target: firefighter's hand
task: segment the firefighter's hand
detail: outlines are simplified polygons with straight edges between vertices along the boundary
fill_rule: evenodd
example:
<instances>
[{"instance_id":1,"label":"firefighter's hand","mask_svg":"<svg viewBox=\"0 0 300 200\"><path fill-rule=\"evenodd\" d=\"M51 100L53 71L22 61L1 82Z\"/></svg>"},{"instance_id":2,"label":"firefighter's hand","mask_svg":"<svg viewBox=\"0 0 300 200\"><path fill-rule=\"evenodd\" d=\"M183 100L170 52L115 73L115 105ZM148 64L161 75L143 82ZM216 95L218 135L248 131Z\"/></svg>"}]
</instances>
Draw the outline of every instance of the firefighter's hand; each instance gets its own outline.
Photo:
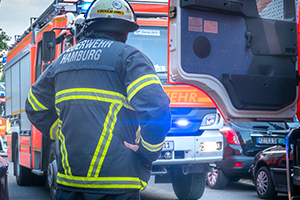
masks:
<instances>
[{"instance_id":1,"label":"firefighter's hand","mask_svg":"<svg viewBox=\"0 0 300 200\"><path fill-rule=\"evenodd\" d=\"M138 150L139 146L138 145L134 145L126 142L127 141L124 141L124 145L128 148L134 151L135 152Z\"/></svg>"}]
</instances>

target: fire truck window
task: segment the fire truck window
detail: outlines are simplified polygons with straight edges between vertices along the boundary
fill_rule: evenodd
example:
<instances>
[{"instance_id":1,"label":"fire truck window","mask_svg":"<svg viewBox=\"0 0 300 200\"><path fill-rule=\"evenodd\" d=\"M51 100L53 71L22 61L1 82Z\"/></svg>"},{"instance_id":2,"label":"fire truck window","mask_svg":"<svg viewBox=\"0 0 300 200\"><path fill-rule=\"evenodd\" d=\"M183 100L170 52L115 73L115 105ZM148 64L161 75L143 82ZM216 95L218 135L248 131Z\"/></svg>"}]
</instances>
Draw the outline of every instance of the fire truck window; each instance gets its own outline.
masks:
<instances>
[{"instance_id":1,"label":"fire truck window","mask_svg":"<svg viewBox=\"0 0 300 200\"><path fill-rule=\"evenodd\" d=\"M148 56L151 61L152 61L157 72L166 72L167 70L167 27L142 26L138 30L132 33L129 33L127 42L126 43L131 45L134 46L139 49Z\"/></svg>"},{"instance_id":2,"label":"fire truck window","mask_svg":"<svg viewBox=\"0 0 300 200\"><path fill-rule=\"evenodd\" d=\"M35 79L36 81L41 74L42 62L41 56L42 50L42 44L41 40L38 44L37 52L36 63L36 70L35 75Z\"/></svg>"},{"instance_id":3,"label":"fire truck window","mask_svg":"<svg viewBox=\"0 0 300 200\"><path fill-rule=\"evenodd\" d=\"M279 20L285 20L284 13L284 5L285 7L284 1L288 1L286 0L256 0L257 8L258 8L258 12L261 18ZM298 0L296 2L296 4L298 4ZM288 20L287 18L286 20Z\"/></svg>"}]
</instances>

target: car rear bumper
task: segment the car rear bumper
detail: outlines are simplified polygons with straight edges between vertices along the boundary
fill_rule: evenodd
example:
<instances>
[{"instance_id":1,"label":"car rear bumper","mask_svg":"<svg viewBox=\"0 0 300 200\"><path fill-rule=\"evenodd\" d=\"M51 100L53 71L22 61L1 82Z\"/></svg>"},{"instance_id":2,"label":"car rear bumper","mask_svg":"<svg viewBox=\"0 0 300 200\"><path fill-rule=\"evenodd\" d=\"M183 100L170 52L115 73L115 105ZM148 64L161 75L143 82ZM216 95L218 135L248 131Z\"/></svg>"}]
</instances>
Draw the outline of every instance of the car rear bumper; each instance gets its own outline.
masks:
<instances>
[{"instance_id":1,"label":"car rear bumper","mask_svg":"<svg viewBox=\"0 0 300 200\"><path fill-rule=\"evenodd\" d=\"M224 159L223 159L221 163L221 167L224 173L227 177L232 177L247 178L251 178L251 173L250 168L251 166L254 162L254 157L241 156L231 155L233 156L228 156ZM235 164L238 162L242 162L243 164L239 167L235 167Z\"/></svg>"}]
</instances>

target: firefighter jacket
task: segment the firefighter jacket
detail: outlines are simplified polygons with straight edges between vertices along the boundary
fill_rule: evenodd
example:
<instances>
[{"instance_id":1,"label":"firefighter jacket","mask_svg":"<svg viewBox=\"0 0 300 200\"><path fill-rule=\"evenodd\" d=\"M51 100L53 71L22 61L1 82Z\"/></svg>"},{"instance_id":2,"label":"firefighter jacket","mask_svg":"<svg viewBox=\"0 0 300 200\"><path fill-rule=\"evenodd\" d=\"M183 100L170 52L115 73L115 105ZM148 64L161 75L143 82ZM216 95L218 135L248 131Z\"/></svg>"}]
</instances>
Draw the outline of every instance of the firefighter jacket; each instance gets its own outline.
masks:
<instances>
[{"instance_id":1,"label":"firefighter jacket","mask_svg":"<svg viewBox=\"0 0 300 200\"><path fill-rule=\"evenodd\" d=\"M157 159L163 146L166 134L170 128L171 114L170 116L169 99L162 87L151 61L141 52L132 46L111 39L95 37L86 39L66 51L48 67L31 88L26 101L26 113L33 125L46 136L60 141L60 151L57 180L59 187L75 191L90 191L116 193L120 191L145 188L150 177L151 163ZM124 146L124 141L139 145L139 150L135 152Z\"/></svg>"}]
</instances>

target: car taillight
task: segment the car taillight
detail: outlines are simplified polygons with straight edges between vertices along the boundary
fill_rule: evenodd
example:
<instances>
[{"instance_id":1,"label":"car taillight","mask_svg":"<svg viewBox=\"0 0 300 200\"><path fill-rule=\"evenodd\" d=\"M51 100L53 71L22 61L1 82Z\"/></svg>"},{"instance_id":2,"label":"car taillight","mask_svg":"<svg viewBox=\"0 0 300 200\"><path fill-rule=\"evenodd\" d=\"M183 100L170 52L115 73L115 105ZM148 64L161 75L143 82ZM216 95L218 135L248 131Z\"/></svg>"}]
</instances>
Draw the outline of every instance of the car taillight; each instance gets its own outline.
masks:
<instances>
[{"instance_id":1,"label":"car taillight","mask_svg":"<svg viewBox=\"0 0 300 200\"><path fill-rule=\"evenodd\" d=\"M234 168L239 167L241 167L243 164L243 162L236 162L234 166Z\"/></svg>"},{"instance_id":2,"label":"car taillight","mask_svg":"<svg viewBox=\"0 0 300 200\"><path fill-rule=\"evenodd\" d=\"M221 132L225 137L227 141L231 144L238 145L240 145L240 142L238 138L237 134L234 130L230 129L224 129L222 130L221 131Z\"/></svg>"}]
</instances>

